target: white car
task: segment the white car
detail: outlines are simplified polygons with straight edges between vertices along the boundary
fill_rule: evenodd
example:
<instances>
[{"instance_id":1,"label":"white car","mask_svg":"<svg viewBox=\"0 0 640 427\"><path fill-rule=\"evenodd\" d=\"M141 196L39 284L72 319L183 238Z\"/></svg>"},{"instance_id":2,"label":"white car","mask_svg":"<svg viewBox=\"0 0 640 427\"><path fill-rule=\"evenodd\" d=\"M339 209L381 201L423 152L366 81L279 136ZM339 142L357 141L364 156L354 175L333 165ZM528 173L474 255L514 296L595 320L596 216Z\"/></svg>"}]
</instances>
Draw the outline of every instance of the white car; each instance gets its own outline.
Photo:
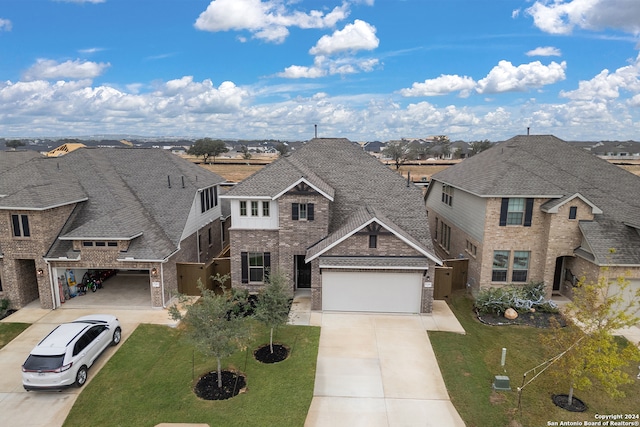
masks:
<instances>
[{"instance_id":1,"label":"white car","mask_svg":"<svg viewBox=\"0 0 640 427\"><path fill-rule=\"evenodd\" d=\"M59 325L40 342L32 351L22 366L23 387L27 390L60 389L74 385L80 387L86 383L88 370L107 347L111 345L117 345L121 340L121 328L118 320L115 316L102 314L81 317L72 322Z\"/></svg>"}]
</instances>

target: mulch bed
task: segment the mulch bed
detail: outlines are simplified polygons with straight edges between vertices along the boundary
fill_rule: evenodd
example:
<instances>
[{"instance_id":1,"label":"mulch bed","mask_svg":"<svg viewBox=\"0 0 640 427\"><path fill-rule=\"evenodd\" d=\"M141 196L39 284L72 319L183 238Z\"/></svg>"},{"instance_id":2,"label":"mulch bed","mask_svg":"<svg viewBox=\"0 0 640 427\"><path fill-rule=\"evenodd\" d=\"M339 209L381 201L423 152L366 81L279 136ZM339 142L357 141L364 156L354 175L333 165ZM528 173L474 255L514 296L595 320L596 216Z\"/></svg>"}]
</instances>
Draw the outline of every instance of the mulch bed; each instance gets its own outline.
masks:
<instances>
[{"instance_id":1,"label":"mulch bed","mask_svg":"<svg viewBox=\"0 0 640 427\"><path fill-rule=\"evenodd\" d=\"M218 379L217 372L210 372L202 376L199 380L194 389L195 394L199 397L206 400L225 400L235 396L242 392L244 392L246 387L246 377L243 375L235 372L227 371L222 371L222 388L218 388L217 377Z\"/></svg>"},{"instance_id":2,"label":"mulch bed","mask_svg":"<svg viewBox=\"0 0 640 427\"><path fill-rule=\"evenodd\" d=\"M477 314L478 319L483 323L494 326L517 325L530 326L540 328L549 328L553 326L552 317L556 320L558 325L562 327L566 326L566 322L561 314L537 311L532 313L530 312L519 313L519 316L515 319L511 320L506 318L502 315L497 315L492 313L488 314Z\"/></svg>"},{"instance_id":3,"label":"mulch bed","mask_svg":"<svg viewBox=\"0 0 640 427\"><path fill-rule=\"evenodd\" d=\"M254 351L254 358L260 362L269 364L272 363L276 363L284 360L288 357L289 353L289 349L285 346L281 344L277 344L273 343L273 352L272 354L269 343L260 347Z\"/></svg>"},{"instance_id":4,"label":"mulch bed","mask_svg":"<svg viewBox=\"0 0 640 427\"><path fill-rule=\"evenodd\" d=\"M586 412L587 408L586 404L582 401L574 396L573 395L571 406L569 403L568 395L564 394L560 394L558 395L552 395L552 400L556 406L557 406L568 411L575 412Z\"/></svg>"}]
</instances>

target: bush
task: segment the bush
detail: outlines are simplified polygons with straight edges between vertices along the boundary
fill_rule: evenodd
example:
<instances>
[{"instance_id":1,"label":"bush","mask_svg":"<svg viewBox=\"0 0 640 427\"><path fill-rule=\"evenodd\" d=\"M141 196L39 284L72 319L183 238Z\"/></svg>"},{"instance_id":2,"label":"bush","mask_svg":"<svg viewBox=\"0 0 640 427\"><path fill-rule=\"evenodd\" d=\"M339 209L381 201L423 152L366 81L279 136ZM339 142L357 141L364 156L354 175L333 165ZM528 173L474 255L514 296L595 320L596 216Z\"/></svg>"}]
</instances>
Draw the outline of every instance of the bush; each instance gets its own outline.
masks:
<instances>
[{"instance_id":1,"label":"bush","mask_svg":"<svg viewBox=\"0 0 640 427\"><path fill-rule=\"evenodd\" d=\"M499 288L485 288L480 290L475 302L475 307L479 314L487 314L492 313L497 315L501 315L509 308L513 308L517 311L527 311L534 309L541 311L554 313L558 311L556 304L551 301L545 299L545 287L543 282L531 282L525 285L510 284Z\"/></svg>"}]
</instances>

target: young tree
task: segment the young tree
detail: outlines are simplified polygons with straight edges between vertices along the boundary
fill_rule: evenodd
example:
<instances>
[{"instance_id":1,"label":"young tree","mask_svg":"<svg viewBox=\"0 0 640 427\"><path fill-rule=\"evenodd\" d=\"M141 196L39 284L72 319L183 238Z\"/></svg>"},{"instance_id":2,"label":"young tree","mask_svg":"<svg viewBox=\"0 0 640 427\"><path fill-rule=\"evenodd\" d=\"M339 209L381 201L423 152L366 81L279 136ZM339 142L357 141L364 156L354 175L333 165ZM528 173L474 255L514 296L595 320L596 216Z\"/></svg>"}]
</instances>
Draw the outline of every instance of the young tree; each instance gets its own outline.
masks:
<instances>
[{"instance_id":1,"label":"young tree","mask_svg":"<svg viewBox=\"0 0 640 427\"><path fill-rule=\"evenodd\" d=\"M635 325L640 321L638 314L638 306L640 299L640 289L633 298L628 296L630 282L621 276L613 280L606 277L606 268L597 283L588 283L582 278L574 290L573 301L567 305L566 312L570 327L555 330L557 331L545 345L556 351L563 350L563 355L557 359L553 375L568 382L569 386L569 404L571 404L574 389L584 390L590 389L594 383L599 384L610 397L624 397L624 393L619 390L619 386L634 382L622 369L632 362L640 360L640 350L635 343L620 344L615 339L613 333L619 329Z\"/></svg>"},{"instance_id":2,"label":"young tree","mask_svg":"<svg viewBox=\"0 0 640 427\"><path fill-rule=\"evenodd\" d=\"M286 290L287 277L279 271L274 271L269 275L268 282L258 295L254 317L260 322L270 328L270 350L273 354L273 335L274 329L286 323L288 319L289 310L290 306L289 301L289 296Z\"/></svg>"},{"instance_id":3,"label":"young tree","mask_svg":"<svg viewBox=\"0 0 640 427\"><path fill-rule=\"evenodd\" d=\"M224 141L218 140L214 140L210 138L203 138L195 141L195 142L187 151L188 154L198 157L203 156L203 162L206 164L209 157L213 157L215 164L215 158L221 154L229 151Z\"/></svg>"},{"instance_id":4,"label":"young tree","mask_svg":"<svg viewBox=\"0 0 640 427\"><path fill-rule=\"evenodd\" d=\"M246 145L242 145L241 148L242 156L244 160L249 160L252 156L247 146Z\"/></svg>"},{"instance_id":5,"label":"young tree","mask_svg":"<svg viewBox=\"0 0 640 427\"><path fill-rule=\"evenodd\" d=\"M411 158L411 152L410 147L407 141L402 140L400 141L390 141L387 145L382 151L383 155L393 160L397 171L403 163Z\"/></svg>"},{"instance_id":6,"label":"young tree","mask_svg":"<svg viewBox=\"0 0 640 427\"><path fill-rule=\"evenodd\" d=\"M219 295L212 290L206 289L199 279L198 286L201 291L202 296L194 302L188 302L185 297L179 298L186 310L184 314L175 304L169 308L169 313L172 319L182 321L186 326L186 338L205 356L217 358L217 373L218 387L222 388L222 378L221 359L229 356L243 347L250 334L248 324L242 316L233 315L235 301L229 291ZM221 276L223 283L225 277Z\"/></svg>"},{"instance_id":7,"label":"young tree","mask_svg":"<svg viewBox=\"0 0 640 427\"><path fill-rule=\"evenodd\" d=\"M492 144L489 140L485 139L486 140L478 141L474 141L470 143L471 149L470 154L468 155L472 156L488 149L491 148Z\"/></svg>"}]
</instances>

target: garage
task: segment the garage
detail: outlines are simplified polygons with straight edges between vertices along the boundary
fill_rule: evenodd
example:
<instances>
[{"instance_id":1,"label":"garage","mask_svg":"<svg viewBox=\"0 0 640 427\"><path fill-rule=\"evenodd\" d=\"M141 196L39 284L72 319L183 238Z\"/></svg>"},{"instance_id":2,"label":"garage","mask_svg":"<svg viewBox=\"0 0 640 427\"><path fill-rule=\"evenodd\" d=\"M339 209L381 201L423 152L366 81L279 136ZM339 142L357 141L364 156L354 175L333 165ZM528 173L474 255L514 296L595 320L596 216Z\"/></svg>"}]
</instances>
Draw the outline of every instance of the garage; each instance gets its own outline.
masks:
<instances>
[{"instance_id":1,"label":"garage","mask_svg":"<svg viewBox=\"0 0 640 427\"><path fill-rule=\"evenodd\" d=\"M633 301L640 292L640 279L627 279L629 285L622 294L623 297L623 301L622 305L626 307ZM635 305L632 309L631 315L640 316L640 301L636 301ZM609 290L609 295L613 295L621 292L617 283L613 283L613 284Z\"/></svg>"},{"instance_id":2,"label":"garage","mask_svg":"<svg viewBox=\"0 0 640 427\"><path fill-rule=\"evenodd\" d=\"M356 271L322 270L322 309L328 311L388 312L393 313L420 313L421 304L422 272L411 271L404 272Z\"/></svg>"},{"instance_id":3,"label":"garage","mask_svg":"<svg viewBox=\"0 0 640 427\"><path fill-rule=\"evenodd\" d=\"M53 268L52 272L57 276L58 292L55 296L59 307L64 308L85 308L97 306L114 307L126 307L147 308L151 307L150 270L128 269L113 269Z\"/></svg>"}]
</instances>

